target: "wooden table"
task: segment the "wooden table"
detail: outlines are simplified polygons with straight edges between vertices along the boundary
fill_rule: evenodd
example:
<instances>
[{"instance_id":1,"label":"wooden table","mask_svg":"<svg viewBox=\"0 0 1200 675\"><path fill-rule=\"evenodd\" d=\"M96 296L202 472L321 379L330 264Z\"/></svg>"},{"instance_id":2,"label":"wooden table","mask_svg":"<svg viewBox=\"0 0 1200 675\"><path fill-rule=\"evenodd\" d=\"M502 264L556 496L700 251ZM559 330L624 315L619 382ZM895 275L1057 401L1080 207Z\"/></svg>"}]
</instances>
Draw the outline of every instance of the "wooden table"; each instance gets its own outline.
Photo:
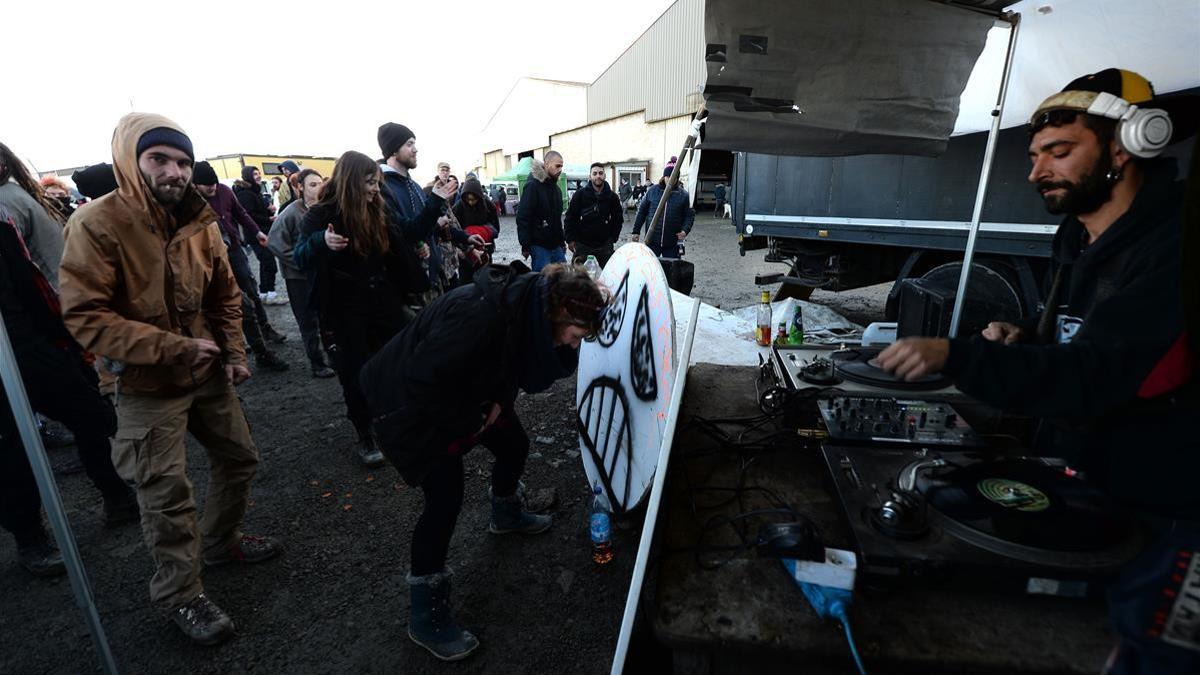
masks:
<instances>
[{"instance_id":1,"label":"wooden table","mask_svg":"<svg viewBox=\"0 0 1200 675\"><path fill-rule=\"evenodd\" d=\"M729 561L709 571L697 563L694 549L704 523L714 516L729 515L770 505L763 495L746 490L744 502L711 509L712 494L699 494L709 501L694 505L689 487L737 484L740 472L746 484L770 489L815 522L828 546L851 549L850 536L826 487L823 461L819 452L787 438L775 448L741 456L728 450L710 451L715 443L687 420L759 414L754 385L757 369L699 364L691 370L674 447L652 562L653 628L659 641L673 649L676 672L853 672L853 667L840 625L819 619L777 559L759 558L753 550L732 553ZM865 589L860 585L850 612L857 644L870 673L1098 673L1114 641L1102 602L977 591L920 588ZM712 530L706 544L732 544L738 541L731 527ZM741 460L751 458L743 472Z\"/></svg>"}]
</instances>

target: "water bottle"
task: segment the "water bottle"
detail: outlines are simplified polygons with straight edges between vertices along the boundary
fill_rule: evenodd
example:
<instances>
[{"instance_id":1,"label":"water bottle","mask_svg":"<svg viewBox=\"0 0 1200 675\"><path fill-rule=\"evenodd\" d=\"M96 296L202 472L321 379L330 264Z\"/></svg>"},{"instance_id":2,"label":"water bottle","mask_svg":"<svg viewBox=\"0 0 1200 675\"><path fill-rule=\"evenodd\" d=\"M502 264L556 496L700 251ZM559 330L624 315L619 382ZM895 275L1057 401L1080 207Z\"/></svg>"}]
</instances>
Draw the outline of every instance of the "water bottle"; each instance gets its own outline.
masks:
<instances>
[{"instance_id":1,"label":"water bottle","mask_svg":"<svg viewBox=\"0 0 1200 675\"><path fill-rule=\"evenodd\" d=\"M592 279L595 280L599 278L601 268L595 256L593 255L588 255L584 264L584 268Z\"/></svg>"},{"instance_id":2,"label":"water bottle","mask_svg":"<svg viewBox=\"0 0 1200 675\"><path fill-rule=\"evenodd\" d=\"M613 555L611 539L611 509L599 481L592 487L594 495L590 517L590 534L592 545L592 560L598 564L604 564L612 560Z\"/></svg>"}]
</instances>

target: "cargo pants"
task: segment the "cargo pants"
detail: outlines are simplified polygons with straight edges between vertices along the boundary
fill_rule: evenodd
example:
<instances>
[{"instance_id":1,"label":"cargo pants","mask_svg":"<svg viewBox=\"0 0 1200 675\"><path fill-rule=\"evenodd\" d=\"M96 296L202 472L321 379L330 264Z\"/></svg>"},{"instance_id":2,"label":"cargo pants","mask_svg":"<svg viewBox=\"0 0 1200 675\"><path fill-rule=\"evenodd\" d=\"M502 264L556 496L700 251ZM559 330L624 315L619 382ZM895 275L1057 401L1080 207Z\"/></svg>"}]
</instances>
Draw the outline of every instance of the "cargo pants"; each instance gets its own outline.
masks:
<instances>
[{"instance_id":1,"label":"cargo pants","mask_svg":"<svg viewBox=\"0 0 1200 675\"><path fill-rule=\"evenodd\" d=\"M258 458L239 397L221 372L190 393L174 397L141 396L122 392L117 405L118 428L113 445L113 462L119 474L136 487L144 539L156 568L149 585L151 599L157 607L168 611L185 604L203 592L200 576L202 550L216 554L240 541L242 522ZM209 453L210 477L203 518L197 523L193 486L187 475L185 439L189 431Z\"/></svg>"}]
</instances>

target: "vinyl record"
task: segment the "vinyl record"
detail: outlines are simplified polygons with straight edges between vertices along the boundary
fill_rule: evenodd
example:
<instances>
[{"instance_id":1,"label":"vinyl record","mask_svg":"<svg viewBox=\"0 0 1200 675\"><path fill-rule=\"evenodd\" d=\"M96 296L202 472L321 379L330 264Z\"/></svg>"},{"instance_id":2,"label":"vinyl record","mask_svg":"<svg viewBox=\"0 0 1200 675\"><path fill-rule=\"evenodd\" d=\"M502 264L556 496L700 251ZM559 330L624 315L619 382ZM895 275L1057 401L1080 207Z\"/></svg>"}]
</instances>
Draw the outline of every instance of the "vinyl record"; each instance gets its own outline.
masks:
<instances>
[{"instance_id":1,"label":"vinyl record","mask_svg":"<svg viewBox=\"0 0 1200 675\"><path fill-rule=\"evenodd\" d=\"M851 382L888 389L925 391L940 389L951 385L949 379L939 375L927 375L914 381L908 381L880 369L874 364L874 360L882 350L874 348L857 348L834 352L831 356L837 375Z\"/></svg>"},{"instance_id":2,"label":"vinyl record","mask_svg":"<svg viewBox=\"0 0 1200 675\"><path fill-rule=\"evenodd\" d=\"M930 507L945 517L948 531L978 546L1033 562L1086 566L1115 564L1136 551L1135 529L1129 517L1114 509L1102 495L1084 481L1030 459L1009 459L974 463L960 467L947 467L928 473L918 480L918 488Z\"/></svg>"}]
</instances>

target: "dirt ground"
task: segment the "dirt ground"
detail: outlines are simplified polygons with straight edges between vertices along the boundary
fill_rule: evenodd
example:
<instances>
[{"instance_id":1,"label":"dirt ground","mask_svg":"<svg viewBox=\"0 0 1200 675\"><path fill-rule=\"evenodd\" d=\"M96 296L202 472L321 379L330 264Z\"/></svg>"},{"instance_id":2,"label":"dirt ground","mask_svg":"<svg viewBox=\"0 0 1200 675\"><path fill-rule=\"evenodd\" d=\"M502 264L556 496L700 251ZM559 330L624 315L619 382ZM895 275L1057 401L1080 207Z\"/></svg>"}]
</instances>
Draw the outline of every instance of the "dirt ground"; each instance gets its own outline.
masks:
<instances>
[{"instance_id":1,"label":"dirt ground","mask_svg":"<svg viewBox=\"0 0 1200 675\"><path fill-rule=\"evenodd\" d=\"M574 377L560 382L543 395L520 397L516 407L533 443L524 481L530 488L555 486L559 496L553 528L543 535L498 537L487 533L489 454L481 447L468 455L466 500L450 550L456 615L483 643L469 661L444 666L407 639L408 596L406 581L411 531L422 504L420 492L406 487L391 467L367 471L358 465L337 381L312 379L304 360L297 329L286 305L267 308L274 326L290 337L280 352L293 366L287 373L257 372L240 390L262 459L246 521L247 532L281 537L288 550L279 559L255 566L205 571L207 593L233 617L238 637L217 648L194 647L148 603L147 586L153 568L136 525L104 530L99 497L82 472L57 478L119 669L128 673L333 672L608 672L637 547L638 528L614 528L616 557L609 565L597 566L591 560L585 519L591 502L574 432ZM48 581L31 578L18 567L12 538L0 535L0 673L75 673L97 669L87 628L66 578ZM686 256L697 264L695 295L728 309L757 302L753 273L782 267L762 262L761 251L738 257L734 229L725 221L701 217L689 241ZM813 299L841 309L854 321L878 319L886 286L851 294L815 294ZM189 446L191 473L201 507L207 479L205 452L193 442ZM496 259L518 256L514 221L505 217ZM55 465L67 463L74 449L50 451ZM653 650L641 650L641 659L654 659Z\"/></svg>"}]
</instances>

